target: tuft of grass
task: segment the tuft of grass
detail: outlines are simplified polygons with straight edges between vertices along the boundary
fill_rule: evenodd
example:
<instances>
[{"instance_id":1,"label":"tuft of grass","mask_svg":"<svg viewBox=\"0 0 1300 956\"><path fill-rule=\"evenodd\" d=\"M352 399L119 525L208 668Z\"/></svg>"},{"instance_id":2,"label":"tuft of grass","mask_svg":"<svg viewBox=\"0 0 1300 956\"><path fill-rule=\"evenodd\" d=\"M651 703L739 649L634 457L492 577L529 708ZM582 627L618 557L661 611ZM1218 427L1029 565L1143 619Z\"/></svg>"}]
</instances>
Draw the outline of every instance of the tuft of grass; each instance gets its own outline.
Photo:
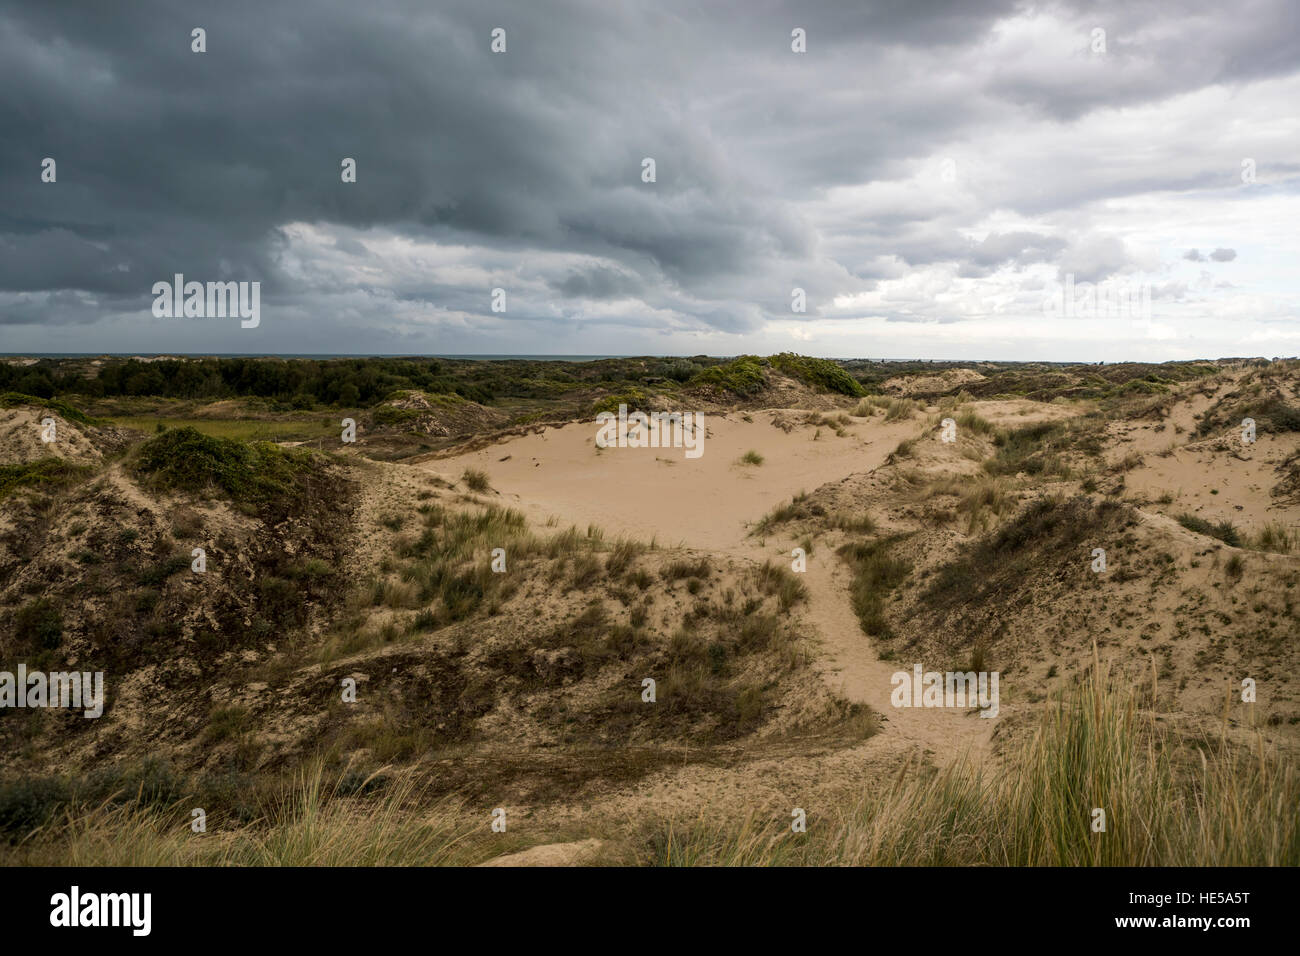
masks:
<instances>
[{"instance_id":1,"label":"tuft of grass","mask_svg":"<svg viewBox=\"0 0 1300 956\"><path fill-rule=\"evenodd\" d=\"M869 513L864 512L856 515L842 514L836 515L830 524L832 528L854 534L874 534L878 525Z\"/></svg>"},{"instance_id":2,"label":"tuft of grass","mask_svg":"<svg viewBox=\"0 0 1300 956\"><path fill-rule=\"evenodd\" d=\"M921 407L919 403L911 399L889 399L886 406L885 422L901 421L911 419L916 411Z\"/></svg>"},{"instance_id":3,"label":"tuft of grass","mask_svg":"<svg viewBox=\"0 0 1300 956\"><path fill-rule=\"evenodd\" d=\"M993 424L972 410L965 410L956 415L954 419L958 427L960 433L967 433L976 435L989 436L996 434L997 429Z\"/></svg>"},{"instance_id":4,"label":"tuft of grass","mask_svg":"<svg viewBox=\"0 0 1300 956\"><path fill-rule=\"evenodd\" d=\"M1249 546L1255 550L1288 554L1300 547L1300 532L1278 522L1272 522L1263 526L1257 533L1250 537Z\"/></svg>"},{"instance_id":5,"label":"tuft of grass","mask_svg":"<svg viewBox=\"0 0 1300 956\"><path fill-rule=\"evenodd\" d=\"M994 457L984 462L983 469L991 475L1009 475L1021 472L1031 475L1068 475L1068 471L1054 453L1068 444L1065 428L1060 423L1042 422L995 434L994 441L997 451Z\"/></svg>"},{"instance_id":6,"label":"tuft of grass","mask_svg":"<svg viewBox=\"0 0 1300 956\"><path fill-rule=\"evenodd\" d=\"M1082 541L1097 540L1133 518L1131 508L1118 502L1107 500L1095 504L1084 495L1068 499L1051 497L1034 500L996 531L963 546L956 558L938 569L923 597L927 606L938 611L990 601L1001 595L1013 593L1030 577L1042 577L1049 563L1068 563Z\"/></svg>"},{"instance_id":7,"label":"tuft of grass","mask_svg":"<svg viewBox=\"0 0 1300 956\"><path fill-rule=\"evenodd\" d=\"M14 614L14 629L19 639L26 639L33 647L43 650L55 650L61 645L63 637L63 622L62 615L57 605L47 597L36 597L25 604Z\"/></svg>"},{"instance_id":8,"label":"tuft of grass","mask_svg":"<svg viewBox=\"0 0 1300 956\"><path fill-rule=\"evenodd\" d=\"M1240 534L1231 521L1225 521L1214 524L1191 513L1184 513L1176 517L1178 522L1184 527L1194 532L1215 538L1233 547L1241 547Z\"/></svg>"},{"instance_id":9,"label":"tuft of grass","mask_svg":"<svg viewBox=\"0 0 1300 956\"><path fill-rule=\"evenodd\" d=\"M765 561L756 573L757 586L764 594L777 597L782 611L787 612L797 603L807 598L807 589L794 572L784 566Z\"/></svg>"},{"instance_id":10,"label":"tuft of grass","mask_svg":"<svg viewBox=\"0 0 1300 956\"><path fill-rule=\"evenodd\" d=\"M487 474L482 470L470 468L466 468L461 477L461 481L472 491L478 493L486 493L491 491L490 482Z\"/></svg>"},{"instance_id":11,"label":"tuft of grass","mask_svg":"<svg viewBox=\"0 0 1300 956\"><path fill-rule=\"evenodd\" d=\"M902 441L898 445L887 457L886 461L891 464L897 461L910 458L914 453L919 440L915 438L910 438Z\"/></svg>"},{"instance_id":12,"label":"tuft of grass","mask_svg":"<svg viewBox=\"0 0 1300 956\"><path fill-rule=\"evenodd\" d=\"M661 571L661 575L665 581L671 582L685 578L690 579L707 579L711 573L711 568L706 555L693 562L686 560L678 560L668 565Z\"/></svg>"},{"instance_id":13,"label":"tuft of grass","mask_svg":"<svg viewBox=\"0 0 1300 956\"><path fill-rule=\"evenodd\" d=\"M809 496L806 492L802 491L791 499L789 503L778 506L758 521L751 533L755 535L765 535L777 525L797 519L823 515L824 511L819 505L809 504Z\"/></svg>"},{"instance_id":14,"label":"tuft of grass","mask_svg":"<svg viewBox=\"0 0 1300 956\"><path fill-rule=\"evenodd\" d=\"M744 454L739 460L739 463L746 465L759 466L763 464L766 459L760 453L755 450L751 449Z\"/></svg>"}]
</instances>

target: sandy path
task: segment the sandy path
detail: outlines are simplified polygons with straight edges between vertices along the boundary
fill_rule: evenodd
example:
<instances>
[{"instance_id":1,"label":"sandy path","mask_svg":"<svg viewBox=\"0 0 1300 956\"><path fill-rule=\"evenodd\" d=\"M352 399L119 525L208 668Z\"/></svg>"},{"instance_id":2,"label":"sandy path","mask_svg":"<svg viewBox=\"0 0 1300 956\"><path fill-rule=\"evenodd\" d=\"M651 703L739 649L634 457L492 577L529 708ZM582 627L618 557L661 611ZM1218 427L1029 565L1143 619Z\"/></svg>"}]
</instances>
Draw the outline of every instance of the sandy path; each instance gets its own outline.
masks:
<instances>
[{"instance_id":1,"label":"sandy path","mask_svg":"<svg viewBox=\"0 0 1300 956\"><path fill-rule=\"evenodd\" d=\"M883 736L896 746L923 749L942 765L965 753L975 758L988 753L996 718L984 718L961 709L908 707L896 708L891 705L892 675L912 665L880 660L869 638L862 631L849 599L849 571L841 561L832 557L829 562L810 561L804 580L809 590L809 615L823 638L824 656L816 663L827 683L850 700L866 704L881 715L884 721Z\"/></svg>"},{"instance_id":2,"label":"sandy path","mask_svg":"<svg viewBox=\"0 0 1300 956\"><path fill-rule=\"evenodd\" d=\"M622 535L757 561L772 558L772 550L747 537L749 523L798 492L879 467L899 442L921 429L920 421L885 424L879 420L858 420L843 438L824 430L815 442L811 430L799 428L787 433L773 426L770 413L758 412L750 423L738 418L710 418L704 456L688 461L680 449L593 449L594 428L580 423L521 437L460 456L421 463L417 466L455 482L466 467L485 470L502 503L523 511L533 523L603 527L607 536ZM895 708L890 704L891 674L911 666L882 661L860 627L848 597L849 569L827 549L810 558L805 578L810 598L801 613L822 639L823 655L817 667L828 684L851 701L867 704L884 717L883 731L872 739L872 748L928 751L941 764L968 750L986 753L995 721L957 709ZM766 457L762 467L745 467L735 460L751 447Z\"/></svg>"}]
</instances>

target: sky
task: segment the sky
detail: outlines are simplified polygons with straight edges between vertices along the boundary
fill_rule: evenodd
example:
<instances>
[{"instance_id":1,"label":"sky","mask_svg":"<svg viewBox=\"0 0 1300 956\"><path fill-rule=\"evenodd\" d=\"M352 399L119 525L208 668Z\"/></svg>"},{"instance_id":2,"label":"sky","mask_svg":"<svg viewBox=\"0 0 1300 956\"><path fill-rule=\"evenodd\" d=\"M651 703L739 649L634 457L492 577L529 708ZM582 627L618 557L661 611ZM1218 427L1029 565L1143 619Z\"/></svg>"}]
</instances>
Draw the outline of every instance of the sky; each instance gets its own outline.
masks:
<instances>
[{"instance_id":1,"label":"sky","mask_svg":"<svg viewBox=\"0 0 1300 956\"><path fill-rule=\"evenodd\" d=\"M885 0L818 2L340 0L86 3L0 0L0 352L328 354L731 354L791 351L831 357L1113 361L1300 355L1300 5L1291 0L1123 0L1093 3ZM260 310L255 328L227 316L156 316L154 286L179 274L188 282L259 282Z\"/></svg>"}]
</instances>

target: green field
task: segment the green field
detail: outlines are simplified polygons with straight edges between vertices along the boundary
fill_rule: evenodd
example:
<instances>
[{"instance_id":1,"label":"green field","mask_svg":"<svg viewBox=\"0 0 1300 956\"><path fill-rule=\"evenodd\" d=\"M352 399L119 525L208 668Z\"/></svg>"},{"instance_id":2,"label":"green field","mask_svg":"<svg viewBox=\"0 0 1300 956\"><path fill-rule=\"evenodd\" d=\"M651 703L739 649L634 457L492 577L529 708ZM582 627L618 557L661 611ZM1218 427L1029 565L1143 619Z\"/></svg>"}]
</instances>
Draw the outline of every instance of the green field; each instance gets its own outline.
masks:
<instances>
[{"instance_id":1,"label":"green field","mask_svg":"<svg viewBox=\"0 0 1300 956\"><path fill-rule=\"evenodd\" d=\"M142 416L115 416L104 419L113 425L135 429L151 434L155 432L159 423L169 429L190 426L208 436L240 440L259 441L301 441L339 435L341 428L342 413L338 419L321 417L316 414L299 420L279 421L236 419L189 418Z\"/></svg>"}]
</instances>

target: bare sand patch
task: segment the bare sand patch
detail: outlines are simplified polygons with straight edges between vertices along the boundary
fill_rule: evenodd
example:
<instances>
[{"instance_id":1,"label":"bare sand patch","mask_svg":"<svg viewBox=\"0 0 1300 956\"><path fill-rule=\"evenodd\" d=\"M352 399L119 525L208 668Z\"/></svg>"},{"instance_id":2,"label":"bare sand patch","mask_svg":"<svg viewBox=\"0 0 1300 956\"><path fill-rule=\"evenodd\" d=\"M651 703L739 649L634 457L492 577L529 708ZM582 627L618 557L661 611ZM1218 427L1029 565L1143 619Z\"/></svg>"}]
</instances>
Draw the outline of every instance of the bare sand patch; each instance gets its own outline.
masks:
<instances>
[{"instance_id":1,"label":"bare sand patch","mask_svg":"<svg viewBox=\"0 0 1300 956\"><path fill-rule=\"evenodd\" d=\"M668 545L680 544L717 550L743 547L748 525L772 507L797 493L880 465L901 440L917 433L922 426L917 420L889 424L862 419L847 427L843 438L827 428L805 425L786 432L771 423L778 411L759 411L749 415L703 416L706 433L701 456L690 460L682 448L595 448L596 424L576 423L510 439L498 445L418 465L454 483L468 467L486 472L502 503L521 510L530 520L545 525L552 516L564 524L599 525L609 534L620 534ZM743 465L739 460L751 449L764 456L762 465Z\"/></svg>"}]
</instances>

